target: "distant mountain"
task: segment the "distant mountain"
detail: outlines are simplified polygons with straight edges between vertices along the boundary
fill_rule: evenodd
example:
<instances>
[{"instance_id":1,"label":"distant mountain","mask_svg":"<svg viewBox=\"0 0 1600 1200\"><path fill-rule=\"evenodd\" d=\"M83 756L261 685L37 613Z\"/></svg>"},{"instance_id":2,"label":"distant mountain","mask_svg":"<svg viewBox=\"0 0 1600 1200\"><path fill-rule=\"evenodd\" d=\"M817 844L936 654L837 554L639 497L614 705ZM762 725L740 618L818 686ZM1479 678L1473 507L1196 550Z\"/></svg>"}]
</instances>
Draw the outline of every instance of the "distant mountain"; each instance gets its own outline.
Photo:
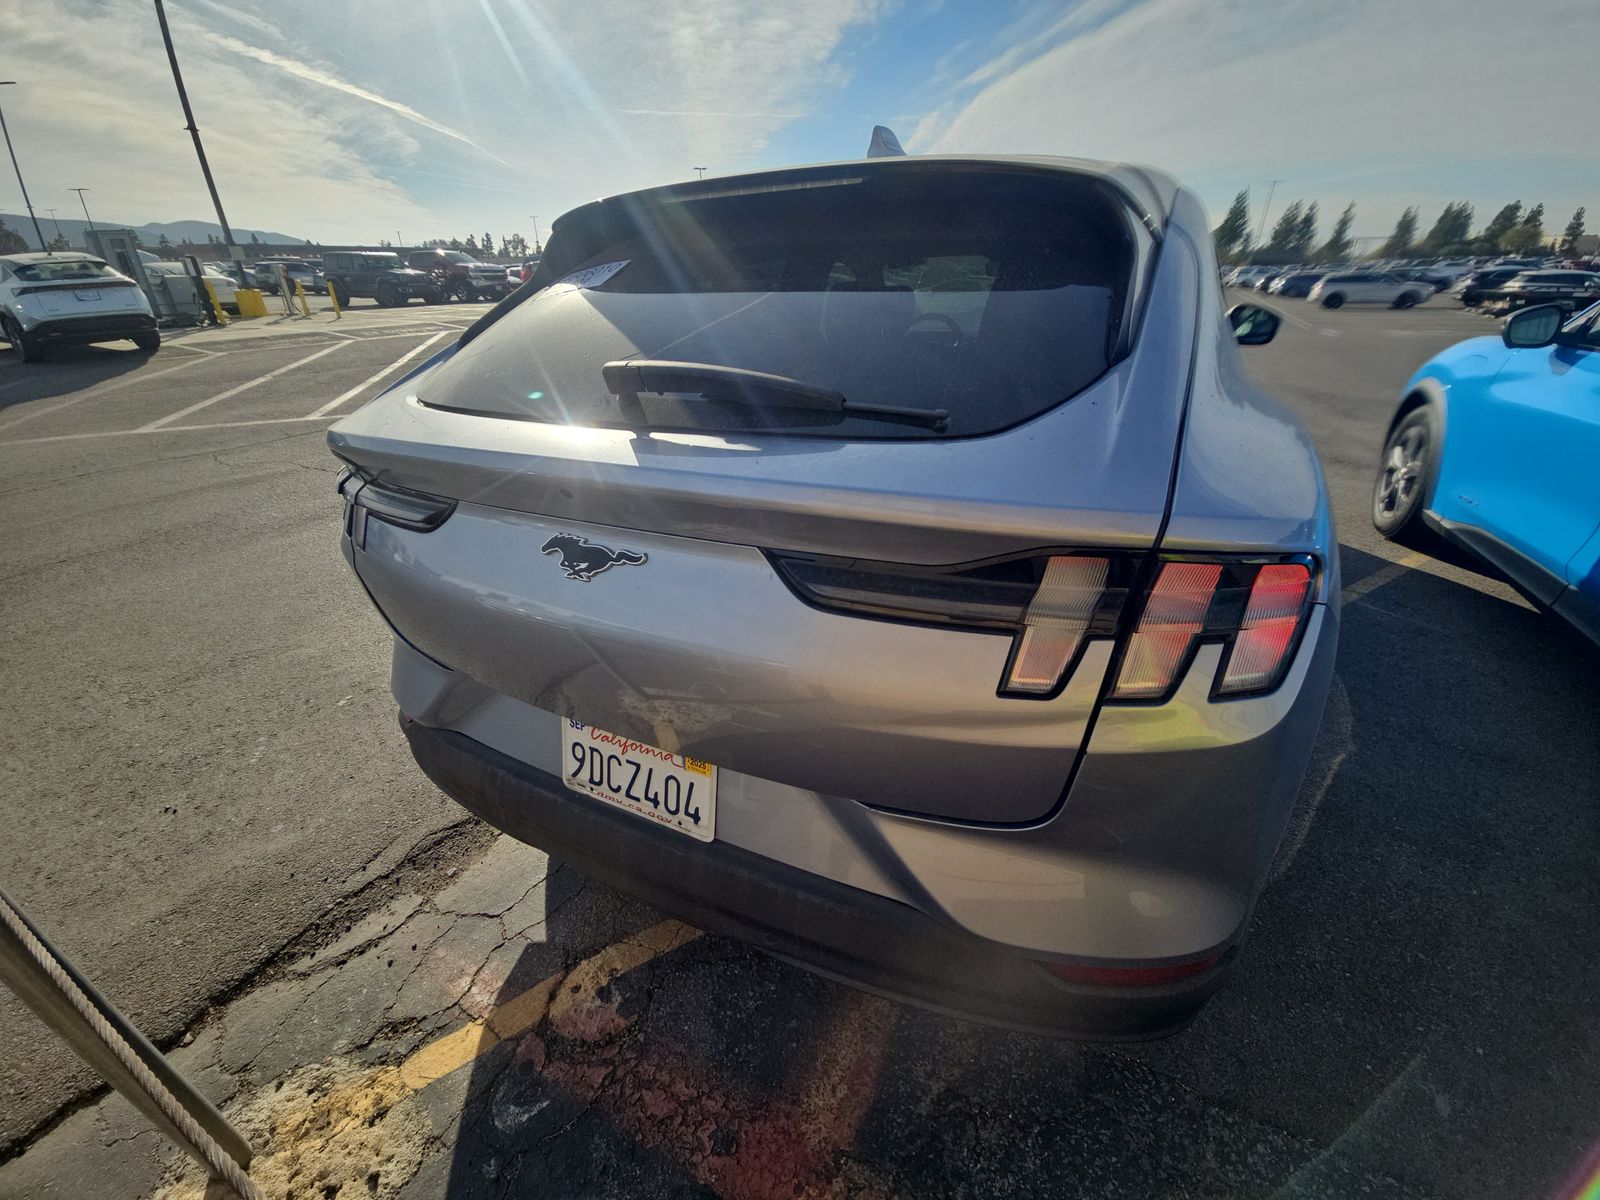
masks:
<instances>
[{"instance_id":1,"label":"distant mountain","mask_svg":"<svg viewBox=\"0 0 1600 1200\"><path fill-rule=\"evenodd\" d=\"M174 244L187 242L204 244L210 234L221 238L222 228L214 222L194 220L128 225L96 216L95 225L102 228L133 228L145 245L153 249L163 234ZM47 241L55 237L58 223L60 231L77 248L85 247L84 231L89 227L87 221L62 218L56 220L41 212L38 220ZM306 239L281 233L234 226L233 233L236 241L242 244L249 243L253 235L261 241L275 244L304 243ZM31 248L36 249L33 227L27 213L0 213L0 220L27 239Z\"/></svg>"}]
</instances>

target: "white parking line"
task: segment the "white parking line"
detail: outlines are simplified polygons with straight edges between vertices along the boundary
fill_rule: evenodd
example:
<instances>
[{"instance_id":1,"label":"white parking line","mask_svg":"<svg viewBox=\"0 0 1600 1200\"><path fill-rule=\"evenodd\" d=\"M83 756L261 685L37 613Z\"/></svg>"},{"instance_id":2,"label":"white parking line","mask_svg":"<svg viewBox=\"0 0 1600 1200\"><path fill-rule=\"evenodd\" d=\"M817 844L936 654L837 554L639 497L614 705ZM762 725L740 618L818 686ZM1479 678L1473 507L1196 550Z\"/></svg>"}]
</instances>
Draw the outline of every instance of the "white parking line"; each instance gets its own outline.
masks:
<instances>
[{"instance_id":1,"label":"white parking line","mask_svg":"<svg viewBox=\"0 0 1600 1200\"><path fill-rule=\"evenodd\" d=\"M411 349L394 361L329 402L310 413L308 418L317 418L326 415L363 391L369 386L381 380L412 359L424 350L446 336L449 331L440 331Z\"/></svg>"},{"instance_id":2,"label":"white parking line","mask_svg":"<svg viewBox=\"0 0 1600 1200\"><path fill-rule=\"evenodd\" d=\"M160 429L186 416L278 377L296 368L349 346L351 342L339 341L309 355L213 396L186 407L139 428L137 432L148 432Z\"/></svg>"},{"instance_id":3,"label":"white parking line","mask_svg":"<svg viewBox=\"0 0 1600 1200\"><path fill-rule=\"evenodd\" d=\"M56 412L131 384L154 380L204 361L200 356L179 362L171 367L152 372L137 372L115 378L63 399L60 403L47 407L30 409L6 421L0 421L0 430L11 428L38 417Z\"/></svg>"}]
</instances>

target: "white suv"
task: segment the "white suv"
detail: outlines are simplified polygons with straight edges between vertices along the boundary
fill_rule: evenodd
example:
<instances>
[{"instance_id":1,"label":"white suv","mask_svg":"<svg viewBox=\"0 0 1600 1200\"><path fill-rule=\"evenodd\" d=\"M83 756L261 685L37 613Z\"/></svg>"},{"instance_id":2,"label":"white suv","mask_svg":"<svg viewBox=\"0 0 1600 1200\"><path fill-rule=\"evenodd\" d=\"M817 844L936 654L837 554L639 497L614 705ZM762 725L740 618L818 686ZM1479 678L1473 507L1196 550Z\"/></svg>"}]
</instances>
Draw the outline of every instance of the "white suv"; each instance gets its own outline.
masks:
<instances>
[{"instance_id":1,"label":"white suv","mask_svg":"<svg viewBox=\"0 0 1600 1200\"><path fill-rule=\"evenodd\" d=\"M150 305L136 282L113 269L103 259L80 253L25 253L0 257L0 332L22 362L36 361L50 345L79 345L128 339L147 354L160 346L160 337Z\"/></svg>"},{"instance_id":2,"label":"white suv","mask_svg":"<svg viewBox=\"0 0 1600 1200\"><path fill-rule=\"evenodd\" d=\"M1428 285L1383 272L1333 273L1321 279L1309 292L1307 299L1326 308L1338 308L1347 303L1383 303L1395 308L1407 308L1422 302L1432 291Z\"/></svg>"}]
</instances>

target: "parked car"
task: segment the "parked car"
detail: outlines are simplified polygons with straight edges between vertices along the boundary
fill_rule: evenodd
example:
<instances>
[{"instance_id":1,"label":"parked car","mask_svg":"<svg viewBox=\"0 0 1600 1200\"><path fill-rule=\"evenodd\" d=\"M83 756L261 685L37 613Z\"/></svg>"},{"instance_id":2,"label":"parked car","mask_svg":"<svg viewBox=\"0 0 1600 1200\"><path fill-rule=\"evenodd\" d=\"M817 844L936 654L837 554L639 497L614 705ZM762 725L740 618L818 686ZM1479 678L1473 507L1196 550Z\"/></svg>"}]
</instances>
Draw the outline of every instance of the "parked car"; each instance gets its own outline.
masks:
<instances>
[{"instance_id":1,"label":"parked car","mask_svg":"<svg viewBox=\"0 0 1600 1200\"><path fill-rule=\"evenodd\" d=\"M1275 278L1268 290L1270 294L1279 295L1289 298L1305 298L1325 273L1321 271L1304 271L1281 275Z\"/></svg>"},{"instance_id":2,"label":"parked car","mask_svg":"<svg viewBox=\"0 0 1600 1200\"><path fill-rule=\"evenodd\" d=\"M489 297L500 298L510 290L504 268L491 264L481 263L465 252L435 247L411 251L405 256L409 267L429 273L438 281L443 294L465 302Z\"/></svg>"},{"instance_id":3,"label":"parked car","mask_svg":"<svg viewBox=\"0 0 1600 1200\"><path fill-rule=\"evenodd\" d=\"M218 304L226 310L234 312L238 310L236 294L238 284L232 277L209 270L202 264L202 277L210 286L217 299ZM184 276L188 273L183 263L174 261L147 262L142 265L146 273L151 276Z\"/></svg>"},{"instance_id":4,"label":"parked car","mask_svg":"<svg viewBox=\"0 0 1600 1200\"><path fill-rule=\"evenodd\" d=\"M1272 284L1298 268L1275 267L1271 269L1257 280L1254 285L1255 289L1264 292L1269 292Z\"/></svg>"},{"instance_id":5,"label":"parked car","mask_svg":"<svg viewBox=\"0 0 1600 1200\"><path fill-rule=\"evenodd\" d=\"M1521 267L1498 267L1472 272L1450 289L1449 294L1467 306L1474 307L1482 303L1485 298L1522 271Z\"/></svg>"},{"instance_id":6,"label":"parked car","mask_svg":"<svg viewBox=\"0 0 1600 1200\"><path fill-rule=\"evenodd\" d=\"M1186 1023L1230 970L1299 789L1331 680L1339 613L1337 546L1321 470L1307 431L1247 378L1236 347L1270 341L1280 318L1255 305L1224 312L1206 217L1195 196L1158 171L1075 160L885 157L669 185L582 206L557 221L533 283L422 368L329 431L330 449L346 463L343 552L396 635L392 683L415 758L441 788L495 825L664 910L869 988L987 1020L1090 1037L1161 1034Z\"/></svg>"},{"instance_id":7,"label":"parked car","mask_svg":"<svg viewBox=\"0 0 1600 1200\"><path fill-rule=\"evenodd\" d=\"M1600 275L1585 271L1540 270L1521 272L1498 287L1483 290L1484 301L1497 301L1511 308L1548 303L1556 304L1569 312L1586 307L1600 298Z\"/></svg>"},{"instance_id":8,"label":"parked car","mask_svg":"<svg viewBox=\"0 0 1600 1200\"><path fill-rule=\"evenodd\" d=\"M437 281L428 273L407 267L399 255L389 251L329 251L323 257L323 269L329 293L342 308L353 298L368 297L375 299L379 305L387 307L406 304L411 298L421 298L427 304L440 303L445 297Z\"/></svg>"},{"instance_id":9,"label":"parked car","mask_svg":"<svg viewBox=\"0 0 1600 1200\"><path fill-rule=\"evenodd\" d=\"M141 352L154 352L161 344L156 319L142 290L134 280L118 272L98 257L72 252L0 255L0 331L21 363L36 361L52 346L91 344L130 339Z\"/></svg>"},{"instance_id":10,"label":"parked car","mask_svg":"<svg viewBox=\"0 0 1600 1200\"><path fill-rule=\"evenodd\" d=\"M1589 637L1600 643L1600 444L1600 307L1597 303L1570 320L1556 304L1522 308L1506 319L1501 336L1471 338L1436 355L1413 376L1390 423L1374 489L1373 523L1386 538L1427 549L1437 534L1488 561L1538 604L1562 616Z\"/></svg>"},{"instance_id":11,"label":"parked car","mask_svg":"<svg viewBox=\"0 0 1600 1200\"><path fill-rule=\"evenodd\" d=\"M1454 276L1427 268L1408 267L1395 269L1391 273L1402 279L1426 285L1431 293L1437 293L1454 283Z\"/></svg>"},{"instance_id":12,"label":"parked car","mask_svg":"<svg viewBox=\"0 0 1600 1200\"><path fill-rule=\"evenodd\" d=\"M1269 277L1274 268L1260 266L1248 265L1236 268L1226 279L1227 285L1244 288L1251 288L1263 278Z\"/></svg>"},{"instance_id":13,"label":"parked car","mask_svg":"<svg viewBox=\"0 0 1600 1200\"><path fill-rule=\"evenodd\" d=\"M519 281L524 283L531 279L537 269L539 262L539 257L535 256L524 260L521 265L519 273Z\"/></svg>"},{"instance_id":14,"label":"parked car","mask_svg":"<svg viewBox=\"0 0 1600 1200\"><path fill-rule=\"evenodd\" d=\"M1323 275L1307 293L1307 300L1334 310L1348 303L1383 303L1395 308L1407 308L1422 302L1430 293L1427 286L1389 273L1358 271Z\"/></svg>"},{"instance_id":15,"label":"parked car","mask_svg":"<svg viewBox=\"0 0 1600 1200\"><path fill-rule=\"evenodd\" d=\"M279 258L260 260L254 264L252 272L255 286L264 293L277 295L280 289L278 270L280 265L288 275L291 292L295 283L299 283L307 293L321 292L325 290L325 277L319 265L306 260Z\"/></svg>"}]
</instances>

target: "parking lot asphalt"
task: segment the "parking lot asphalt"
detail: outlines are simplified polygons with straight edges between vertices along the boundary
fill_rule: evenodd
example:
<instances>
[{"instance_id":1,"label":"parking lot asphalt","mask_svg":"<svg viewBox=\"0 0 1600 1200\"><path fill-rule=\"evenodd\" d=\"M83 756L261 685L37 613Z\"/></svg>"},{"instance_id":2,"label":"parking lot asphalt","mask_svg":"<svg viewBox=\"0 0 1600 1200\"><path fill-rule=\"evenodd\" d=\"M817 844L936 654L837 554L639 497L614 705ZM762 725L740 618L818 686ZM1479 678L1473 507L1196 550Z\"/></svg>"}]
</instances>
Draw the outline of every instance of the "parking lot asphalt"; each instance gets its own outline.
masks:
<instances>
[{"instance_id":1,"label":"parking lot asphalt","mask_svg":"<svg viewBox=\"0 0 1600 1200\"><path fill-rule=\"evenodd\" d=\"M1412 555L1377 538L1367 516L1371 476L1398 387L1432 352L1496 325L1439 300L1407 312L1265 300L1287 318L1277 342L1245 354L1255 376L1305 420L1323 456L1339 526L1346 605L1336 684L1307 788L1309 823L1294 830L1231 983L1195 1024L1177 1037L1140 1046L1085 1046L995 1031L874 999L669 921L462 817L411 767L386 694L386 637L340 561L325 426L473 316L465 306L355 314L338 329L177 339L151 359L103 348L21 368L0 350L0 500L10 534L0 549L8 670L0 881L97 983L232 1112L261 1149L261 1180L311 1196L1220 1196L1547 1197L1565 1194L1600 1135L1600 1015L1590 974L1600 957L1598 654L1471 563ZM1 1196L200 1195L167 1148L118 1098L82 1103L93 1082L25 1011L0 996Z\"/></svg>"}]
</instances>

